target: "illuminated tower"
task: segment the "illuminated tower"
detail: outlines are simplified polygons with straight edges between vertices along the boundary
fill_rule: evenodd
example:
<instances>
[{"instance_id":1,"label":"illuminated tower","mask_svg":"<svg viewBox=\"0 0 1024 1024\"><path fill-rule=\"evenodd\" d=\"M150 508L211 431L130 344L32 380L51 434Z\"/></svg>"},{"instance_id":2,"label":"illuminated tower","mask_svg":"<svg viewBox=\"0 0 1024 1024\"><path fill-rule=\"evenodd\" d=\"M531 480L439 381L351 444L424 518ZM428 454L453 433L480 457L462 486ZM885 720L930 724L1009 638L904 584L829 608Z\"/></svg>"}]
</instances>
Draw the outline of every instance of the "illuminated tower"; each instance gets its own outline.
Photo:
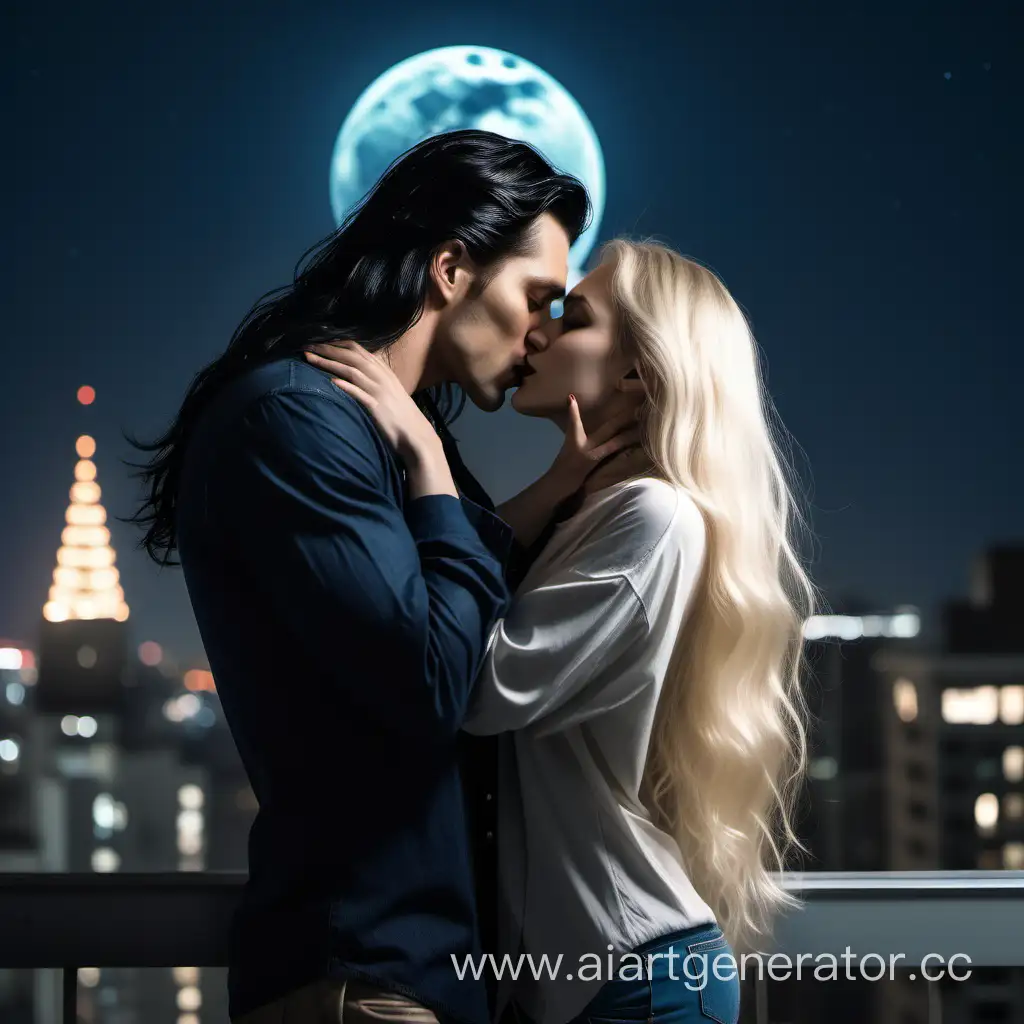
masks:
<instances>
[{"instance_id":1,"label":"illuminated tower","mask_svg":"<svg viewBox=\"0 0 1024 1024\"><path fill-rule=\"evenodd\" d=\"M43 611L36 704L39 711L63 714L67 723L77 721L78 714L112 712L119 710L127 650L126 623L129 612L120 583L105 512L102 505L95 461L96 442L85 434L77 439L76 450L78 457L52 582ZM80 404L90 406L96 397L92 388L82 387L77 394Z\"/></svg>"},{"instance_id":2,"label":"illuminated tower","mask_svg":"<svg viewBox=\"0 0 1024 1024\"><path fill-rule=\"evenodd\" d=\"M92 458L97 447L92 437L83 434L75 443L79 460L75 467L75 482L70 489L70 503L66 512L66 522L48 599L43 609L44 618L49 621L108 619L126 620L129 613L115 564L115 554L110 542L110 533L106 526L106 512L100 501L100 487L96 481L97 471Z\"/></svg>"}]
</instances>

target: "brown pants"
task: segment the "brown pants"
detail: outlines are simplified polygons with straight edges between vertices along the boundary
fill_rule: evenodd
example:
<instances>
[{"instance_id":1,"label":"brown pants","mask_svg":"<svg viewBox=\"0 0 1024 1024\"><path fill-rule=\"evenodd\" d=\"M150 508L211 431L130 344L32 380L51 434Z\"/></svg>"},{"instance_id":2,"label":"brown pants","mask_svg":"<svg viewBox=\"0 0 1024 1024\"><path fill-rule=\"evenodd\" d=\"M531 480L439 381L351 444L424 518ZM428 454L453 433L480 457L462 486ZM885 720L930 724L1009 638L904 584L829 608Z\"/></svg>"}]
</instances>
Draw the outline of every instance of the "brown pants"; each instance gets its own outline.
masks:
<instances>
[{"instance_id":1,"label":"brown pants","mask_svg":"<svg viewBox=\"0 0 1024 1024\"><path fill-rule=\"evenodd\" d=\"M433 1012L410 998L383 990L361 981L353 980L342 981L324 979L292 992L282 998L232 1020L232 1024L438 1024L438 1018Z\"/></svg>"}]
</instances>

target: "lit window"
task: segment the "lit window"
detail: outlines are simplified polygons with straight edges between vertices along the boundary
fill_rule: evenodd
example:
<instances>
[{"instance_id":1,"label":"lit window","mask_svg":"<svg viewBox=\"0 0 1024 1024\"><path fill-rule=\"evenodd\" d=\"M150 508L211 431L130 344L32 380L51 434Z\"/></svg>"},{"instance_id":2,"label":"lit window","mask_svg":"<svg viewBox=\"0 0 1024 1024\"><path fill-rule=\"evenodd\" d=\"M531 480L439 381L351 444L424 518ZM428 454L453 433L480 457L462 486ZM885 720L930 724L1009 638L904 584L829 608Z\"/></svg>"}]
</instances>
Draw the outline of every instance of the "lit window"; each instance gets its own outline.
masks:
<instances>
[{"instance_id":1,"label":"lit window","mask_svg":"<svg viewBox=\"0 0 1024 1024\"><path fill-rule=\"evenodd\" d=\"M997 722L999 711L999 698L998 689L994 686L982 686L971 689L945 689L942 694L942 716L944 721L951 724L966 724L989 725Z\"/></svg>"},{"instance_id":2,"label":"lit window","mask_svg":"<svg viewBox=\"0 0 1024 1024\"><path fill-rule=\"evenodd\" d=\"M998 822L999 814L999 805L998 798L992 793L985 793L978 796L975 803L975 820L979 831L984 833L993 831Z\"/></svg>"},{"instance_id":3,"label":"lit window","mask_svg":"<svg viewBox=\"0 0 1024 1024\"><path fill-rule=\"evenodd\" d=\"M183 856L193 857L201 853L203 848L202 837L197 834L180 833L178 837L177 845L179 853Z\"/></svg>"},{"instance_id":4,"label":"lit window","mask_svg":"<svg viewBox=\"0 0 1024 1024\"><path fill-rule=\"evenodd\" d=\"M1003 866L1008 870L1020 870L1024 869L1024 843L1018 842L1010 842L1003 845Z\"/></svg>"},{"instance_id":5,"label":"lit window","mask_svg":"<svg viewBox=\"0 0 1024 1024\"><path fill-rule=\"evenodd\" d=\"M93 820L96 825L106 829L112 829L114 821L114 811L115 803L112 796L108 793L100 793L95 798L93 802Z\"/></svg>"},{"instance_id":6,"label":"lit window","mask_svg":"<svg viewBox=\"0 0 1024 1024\"><path fill-rule=\"evenodd\" d=\"M203 806L204 802L204 795L201 787L193 783L189 783L180 787L178 791L178 802L181 807L188 810L197 810Z\"/></svg>"},{"instance_id":7,"label":"lit window","mask_svg":"<svg viewBox=\"0 0 1024 1024\"><path fill-rule=\"evenodd\" d=\"M183 809L179 811L177 819L177 845L179 854L187 858L196 858L202 853L204 846L204 818L202 810L203 796L202 789L194 784L187 784L179 789L179 804Z\"/></svg>"},{"instance_id":8,"label":"lit window","mask_svg":"<svg viewBox=\"0 0 1024 1024\"><path fill-rule=\"evenodd\" d=\"M905 722L910 722L916 720L918 713L918 703L916 686L912 681L902 678L895 681L893 685L893 699L896 712L900 719Z\"/></svg>"},{"instance_id":9,"label":"lit window","mask_svg":"<svg viewBox=\"0 0 1024 1024\"><path fill-rule=\"evenodd\" d=\"M0 669L7 670L17 670L22 668L23 660L22 652L19 649L10 647L0 647Z\"/></svg>"},{"instance_id":10,"label":"lit window","mask_svg":"<svg viewBox=\"0 0 1024 1024\"><path fill-rule=\"evenodd\" d=\"M202 833L204 826L204 818L202 812L198 810L183 810L178 814L177 821L177 828L182 832L194 834L198 834Z\"/></svg>"},{"instance_id":11,"label":"lit window","mask_svg":"<svg viewBox=\"0 0 1024 1024\"><path fill-rule=\"evenodd\" d=\"M177 1005L179 1010L191 1012L199 1009L202 1004L202 998L200 990L194 986L188 986L180 989L177 995Z\"/></svg>"},{"instance_id":12,"label":"lit window","mask_svg":"<svg viewBox=\"0 0 1024 1024\"><path fill-rule=\"evenodd\" d=\"M91 859L92 868L95 872L102 873L114 872L118 870L121 861L120 857L115 850L107 847L101 847L94 850Z\"/></svg>"},{"instance_id":13,"label":"lit window","mask_svg":"<svg viewBox=\"0 0 1024 1024\"><path fill-rule=\"evenodd\" d=\"M1000 691L1000 717L1003 723L1010 725L1017 725L1024 724L1024 686L1018 685L1002 687Z\"/></svg>"},{"instance_id":14,"label":"lit window","mask_svg":"<svg viewBox=\"0 0 1024 1024\"><path fill-rule=\"evenodd\" d=\"M1003 773L1006 780L1012 782L1019 782L1024 780L1024 747L1018 746L1012 746L1005 749L1002 756L1003 768Z\"/></svg>"}]
</instances>

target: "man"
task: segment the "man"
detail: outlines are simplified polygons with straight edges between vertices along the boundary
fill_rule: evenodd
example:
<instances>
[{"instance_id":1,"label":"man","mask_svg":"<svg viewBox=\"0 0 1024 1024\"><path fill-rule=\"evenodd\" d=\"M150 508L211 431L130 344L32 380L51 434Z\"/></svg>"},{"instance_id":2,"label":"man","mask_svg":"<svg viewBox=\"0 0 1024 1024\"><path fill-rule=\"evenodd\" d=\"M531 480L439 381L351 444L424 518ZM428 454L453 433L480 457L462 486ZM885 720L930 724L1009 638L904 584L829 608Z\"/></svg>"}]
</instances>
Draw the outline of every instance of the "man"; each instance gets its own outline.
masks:
<instances>
[{"instance_id":1,"label":"man","mask_svg":"<svg viewBox=\"0 0 1024 1024\"><path fill-rule=\"evenodd\" d=\"M454 383L481 409L496 410L514 384L549 303L564 292L569 247L585 226L589 206L581 183L556 173L531 148L488 133L457 132L427 140L393 165L345 224L313 253L290 288L259 303L240 325L225 354L199 374L145 472L149 493L136 519L147 527L145 546L162 565L177 552L225 713L260 806L249 840L249 881L233 930L229 979L231 1017L246 1024L324 1024L373 1016L422 1022L438 1019L482 1024L489 1019L484 980L459 980L451 960L481 953L476 910L492 911L492 825L479 822L481 849L471 853L460 783L457 737L487 636L508 603L502 571L510 534L459 460L444 423ZM421 436L398 457L365 410L300 355L311 344L347 338L386 360L440 435ZM455 484L419 474L416 445L445 444ZM475 901L471 871L475 859L483 895Z\"/></svg>"}]
</instances>

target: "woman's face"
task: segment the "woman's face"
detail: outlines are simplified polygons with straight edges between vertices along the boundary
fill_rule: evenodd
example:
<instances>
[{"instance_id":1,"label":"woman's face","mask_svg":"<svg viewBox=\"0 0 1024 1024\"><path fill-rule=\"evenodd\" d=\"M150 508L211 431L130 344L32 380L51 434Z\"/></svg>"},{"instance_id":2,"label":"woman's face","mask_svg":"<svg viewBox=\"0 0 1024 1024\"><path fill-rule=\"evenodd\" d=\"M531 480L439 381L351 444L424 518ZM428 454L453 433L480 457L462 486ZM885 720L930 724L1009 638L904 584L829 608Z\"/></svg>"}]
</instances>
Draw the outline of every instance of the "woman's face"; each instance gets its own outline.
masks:
<instances>
[{"instance_id":1,"label":"woman's face","mask_svg":"<svg viewBox=\"0 0 1024 1024\"><path fill-rule=\"evenodd\" d=\"M533 332L531 350L527 357L529 370L512 398L511 405L521 414L558 420L566 414L569 394L575 395L582 415L598 416L618 393L619 382L633 369L633 361L618 343L610 292L613 270L611 264L602 264L577 284L564 301L563 316L550 320L540 332Z\"/></svg>"}]
</instances>

